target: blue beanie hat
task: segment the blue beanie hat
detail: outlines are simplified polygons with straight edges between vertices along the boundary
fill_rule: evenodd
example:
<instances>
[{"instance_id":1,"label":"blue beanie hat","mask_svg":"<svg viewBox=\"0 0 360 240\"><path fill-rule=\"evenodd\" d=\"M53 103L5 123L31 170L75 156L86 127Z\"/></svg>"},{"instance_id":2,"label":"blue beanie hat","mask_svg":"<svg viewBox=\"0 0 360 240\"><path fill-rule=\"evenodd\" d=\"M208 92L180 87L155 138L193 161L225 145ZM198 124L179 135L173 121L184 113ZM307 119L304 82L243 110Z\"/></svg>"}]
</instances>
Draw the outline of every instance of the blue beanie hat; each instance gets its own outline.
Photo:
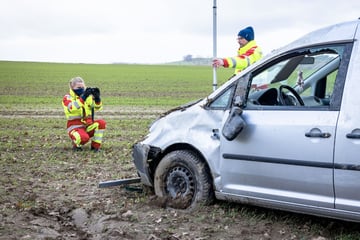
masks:
<instances>
[{"instance_id":1,"label":"blue beanie hat","mask_svg":"<svg viewBox=\"0 0 360 240\"><path fill-rule=\"evenodd\" d=\"M238 36L240 36L244 38L248 41L250 41L254 40L254 31L252 27L250 26L246 27L246 28L239 31Z\"/></svg>"}]
</instances>

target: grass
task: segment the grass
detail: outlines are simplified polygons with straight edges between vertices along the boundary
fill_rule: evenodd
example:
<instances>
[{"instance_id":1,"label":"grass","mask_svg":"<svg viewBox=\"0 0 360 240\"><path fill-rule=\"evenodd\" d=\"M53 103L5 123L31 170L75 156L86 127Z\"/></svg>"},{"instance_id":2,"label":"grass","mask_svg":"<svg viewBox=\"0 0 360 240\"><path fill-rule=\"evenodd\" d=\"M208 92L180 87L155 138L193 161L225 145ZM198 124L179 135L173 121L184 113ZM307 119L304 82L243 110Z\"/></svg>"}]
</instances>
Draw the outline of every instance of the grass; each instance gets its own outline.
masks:
<instances>
[{"instance_id":1,"label":"grass","mask_svg":"<svg viewBox=\"0 0 360 240\"><path fill-rule=\"evenodd\" d=\"M83 77L87 85L93 87L100 87L103 98L107 106L177 106L195 99L204 97L212 91L212 68L204 66L197 66L142 65L104 64L66 64L44 63L0 62L0 103L10 107L13 105L47 105L51 107L58 105L62 97L68 90L68 83L71 78L77 76ZM224 83L231 74L232 69L222 69L222 71L218 71L218 85Z\"/></svg>"},{"instance_id":2,"label":"grass","mask_svg":"<svg viewBox=\"0 0 360 240\"><path fill-rule=\"evenodd\" d=\"M66 183L72 181L89 182L93 185L100 180L135 177L136 173L131 158L131 145L146 135L148 126L156 116L156 110L165 110L208 95L212 90L212 71L210 67L182 66L67 64L11 62L0 62L0 130L0 162L1 166L0 179L0 207L10 214L12 210L9 203L22 210L28 209L40 204L44 204L45 200L36 200L31 196L47 193L61 195ZM83 76L88 86L100 87L105 105L107 128L104 138L103 152L99 155L88 153L73 153L65 129L65 119L62 112L61 99L68 91L68 81L75 76ZM252 225L262 222L278 223L300 236L305 233L314 236L325 235L332 239L360 239L360 234L355 224L272 210L251 207L233 203L219 202L210 208L204 207L207 214L196 216L200 222L212 218L217 225L221 215L222 222L230 225L244 218ZM219 86L232 74L232 70L223 69L218 71ZM144 202L145 197L139 194L134 201ZM119 207L128 204L119 201ZM54 197L54 202L61 201Z\"/></svg>"}]
</instances>

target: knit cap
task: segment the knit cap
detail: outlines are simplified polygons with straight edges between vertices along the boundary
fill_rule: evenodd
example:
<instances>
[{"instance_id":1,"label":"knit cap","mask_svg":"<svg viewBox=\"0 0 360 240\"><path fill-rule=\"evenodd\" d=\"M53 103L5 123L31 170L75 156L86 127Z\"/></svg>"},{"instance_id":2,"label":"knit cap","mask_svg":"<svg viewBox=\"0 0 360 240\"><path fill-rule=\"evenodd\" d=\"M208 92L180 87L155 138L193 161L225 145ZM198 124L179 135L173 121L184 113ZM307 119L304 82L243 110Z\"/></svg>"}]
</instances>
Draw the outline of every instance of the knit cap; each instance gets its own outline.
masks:
<instances>
[{"instance_id":1,"label":"knit cap","mask_svg":"<svg viewBox=\"0 0 360 240\"><path fill-rule=\"evenodd\" d=\"M245 38L247 41L251 41L254 40L254 31L252 27L250 26L247 27L239 31L238 36Z\"/></svg>"}]
</instances>

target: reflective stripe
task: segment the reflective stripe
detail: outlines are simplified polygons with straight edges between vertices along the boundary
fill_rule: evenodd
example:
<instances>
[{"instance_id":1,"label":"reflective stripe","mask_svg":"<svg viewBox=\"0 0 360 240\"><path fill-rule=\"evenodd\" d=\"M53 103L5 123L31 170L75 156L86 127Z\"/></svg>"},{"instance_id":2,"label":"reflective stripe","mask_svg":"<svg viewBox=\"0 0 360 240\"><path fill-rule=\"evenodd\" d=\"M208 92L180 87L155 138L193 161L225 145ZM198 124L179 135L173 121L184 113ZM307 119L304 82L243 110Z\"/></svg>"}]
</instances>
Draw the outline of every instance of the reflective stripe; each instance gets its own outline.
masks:
<instances>
[{"instance_id":1,"label":"reflective stripe","mask_svg":"<svg viewBox=\"0 0 360 240\"><path fill-rule=\"evenodd\" d=\"M246 58L247 62L248 65L246 66L250 66L251 62L249 61L251 61L249 57L248 56L244 57Z\"/></svg>"},{"instance_id":2,"label":"reflective stripe","mask_svg":"<svg viewBox=\"0 0 360 240\"><path fill-rule=\"evenodd\" d=\"M67 129L68 133L69 132L77 128L85 128L85 126L83 125L73 125L68 128Z\"/></svg>"},{"instance_id":3,"label":"reflective stripe","mask_svg":"<svg viewBox=\"0 0 360 240\"><path fill-rule=\"evenodd\" d=\"M95 129L94 135L92 139L93 142L96 142L101 144L104 132L104 130L102 129L99 130L98 128L96 131Z\"/></svg>"},{"instance_id":4,"label":"reflective stripe","mask_svg":"<svg viewBox=\"0 0 360 240\"><path fill-rule=\"evenodd\" d=\"M86 129L87 132L89 132L93 130L97 130L99 126L99 123L97 122L92 123L94 124L89 125Z\"/></svg>"},{"instance_id":5,"label":"reflective stripe","mask_svg":"<svg viewBox=\"0 0 360 240\"><path fill-rule=\"evenodd\" d=\"M102 137L93 137L92 140L94 142L101 143L102 141Z\"/></svg>"},{"instance_id":6,"label":"reflective stripe","mask_svg":"<svg viewBox=\"0 0 360 240\"><path fill-rule=\"evenodd\" d=\"M96 131L94 135L100 134L103 135L104 134L104 130L103 129L100 129L96 130Z\"/></svg>"},{"instance_id":7,"label":"reflective stripe","mask_svg":"<svg viewBox=\"0 0 360 240\"><path fill-rule=\"evenodd\" d=\"M78 116L70 116L69 115L68 120L71 120L82 119L82 117Z\"/></svg>"},{"instance_id":8,"label":"reflective stripe","mask_svg":"<svg viewBox=\"0 0 360 240\"><path fill-rule=\"evenodd\" d=\"M236 66L236 59L234 58L230 58L232 62L232 68L235 68Z\"/></svg>"},{"instance_id":9,"label":"reflective stripe","mask_svg":"<svg viewBox=\"0 0 360 240\"><path fill-rule=\"evenodd\" d=\"M76 147L80 147L81 145L81 137L79 133L75 131L72 131L71 133L72 137L73 135L75 139L73 141L76 146Z\"/></svg>"},{"instance_id":10,"label":"reflective stripe","mask_svg":"<svg viewBox=\"0 0 360 240\"><path fill-rule=\"evenodd\" d=\"M76 101L75 101L71 103L75 105L74 106L78 109L80 108L80 106L78 102Z\"/></svg>"},{"instance_id":11,"label":"reflective stripe","mask_svg":"<svg viewBox=\"0 0 360 240\"><path fill-rule=\"evenodd\" d=\"M76 101L69 103L67 107L68 111L71 111L71 109L73 106L77 109L81 108L80 107L79 103Z\"/></svg>"}]
</instances>

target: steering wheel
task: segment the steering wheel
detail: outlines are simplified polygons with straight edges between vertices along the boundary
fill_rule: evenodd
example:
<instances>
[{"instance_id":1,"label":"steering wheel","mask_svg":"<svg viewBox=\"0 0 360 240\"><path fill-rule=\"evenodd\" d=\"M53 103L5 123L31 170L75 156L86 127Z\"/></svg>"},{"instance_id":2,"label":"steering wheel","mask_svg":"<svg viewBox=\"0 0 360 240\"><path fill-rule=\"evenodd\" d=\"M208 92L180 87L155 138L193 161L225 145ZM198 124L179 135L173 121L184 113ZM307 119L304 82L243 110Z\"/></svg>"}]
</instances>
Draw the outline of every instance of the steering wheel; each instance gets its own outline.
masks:
<instances>
[{"instance_id":1,"label":"steering wheel","mask_svg":"<svg viewBox=\"0 0 360 240\"><path fill-rule=\"evenodd\" d=\"M299 105L304 106L304 103L302 99L298 93L291 87L287 85L281 85L279 88L279 101L281 105L295 105L295 106L299 104ZM284 89L286 89L293 95L287 95L284 91ZM293 100L297 99L296 100L296 101Z\"/></svg>"}]
</instances>

